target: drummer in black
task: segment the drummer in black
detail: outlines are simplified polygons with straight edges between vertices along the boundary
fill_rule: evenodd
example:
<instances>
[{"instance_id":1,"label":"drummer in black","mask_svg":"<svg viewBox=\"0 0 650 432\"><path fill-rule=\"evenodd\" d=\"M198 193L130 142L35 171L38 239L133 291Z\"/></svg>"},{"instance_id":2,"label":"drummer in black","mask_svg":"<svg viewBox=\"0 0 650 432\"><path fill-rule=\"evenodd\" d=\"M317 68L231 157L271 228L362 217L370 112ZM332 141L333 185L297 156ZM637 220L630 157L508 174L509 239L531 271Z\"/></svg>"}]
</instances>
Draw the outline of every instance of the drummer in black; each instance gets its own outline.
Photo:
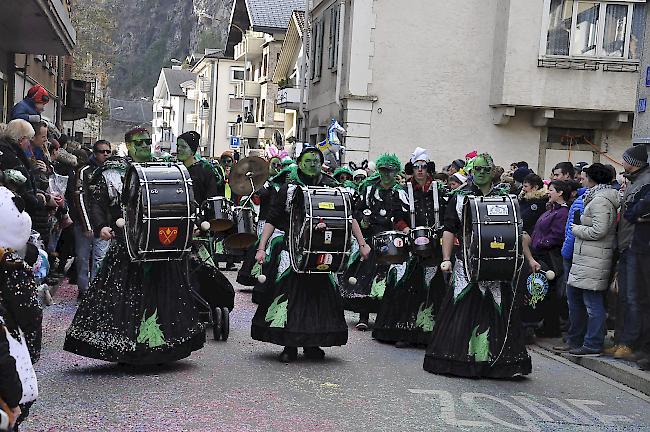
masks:
<instances>
[{"instance_id":1,"label":"drummer in black","mask_svg":"<svg viewBox=\"0 0 650 432\"><path fill-rule=\"evenodd\" d=\"M340 298L332 275L327 273L309 274L295 273L291 267L287 241L277 251L280 255L276 278L268 288L271 294L260 303L252 322L251 335L253 339L285 346L279 358L285 363L297 359L297 348L303 346L306 358L322 359L326 353L319 347L339 346L347 344L348 333ZM256 258L259 263L265 262L267 242L277 228L288 233L292 198L298 186L336 186L337 182L333 178L322 173L323 154L314 146L305 146L298 159L298 169L291 173L287 183L278 192L267 214L267 220L259 242ZM353 221L352 226L353 234L360 243L362 256L367 257L371 248L364 240L357 222Z\"/></svg>"},{"instance_id":2,"label":"drummer in black","mask_svg":"<svg viewBox=\"0 0 650 432\"><path fill-rule=\"evenodd\" d=\"M217 196L218 192L217 183L217 179L213 170L207 161L197 160L195 156L200 143L200 135L194 131L190 131L182 134L177 138L177 159L185 165L189 172L193 182L194 200L201 206L208 198Z\"/></svg>"},{"instance_id":3,"label":"drummer in black","mask_svg":"<svg viewBox=\"0 0 650 432\"><path fill-rule=\"evenodd\" d=\"M159 364L178 360L189 356L192 352L201 348L205 341L205 331L194 306L184 261L144 262L132 262L126 247L125 230L116 222L121 215L123 184L125 174L132 162L142 163L151 161L151 137L146 129L133 129L125 135L129 158L112 158L94 172L90 183L91 205L91 224L96 236L111 240L111 244L96 276L79 306L65 339L64 349L79 355L114 362L133 364Z\"/></svg>"},{"instance_id":4,"label":"drummer in black","mask_svg":"<svg viewBox=\"0 0 650 432\"><path fill-rule=\"evenodd\" d=\"M445 289L444 280L438 266L440 258L440 248L439 237L432 235L440 229L445 206L446 194L444 186L434 180L435 164L430 160L426 150L418 146L413 153L405 168L405 173L412 176L406 185L409 202L410 221L413 228L431 228L430 236L416 238L422 245L429 248L430 256L426 257L413 254L408 261L405 269L393 278L389 278L372 334L374 338L381 341L394 343L399 348L415 345L428 345Z\"/></svg>"},{"instance_id":5,"label":"drummer in black","mask_svg":"<svg viewBox=\"0 0 650 432\"><path fill-rule=\"evenodd\" d=\"M443 242L443 261L440 268L445 272L452 272L451 285L443 301L424 360L424 369L431 373L473 377L508 378L529 374L531 370L531 360L526 350L519 312L524 294L516 292L517 287L510 280L504 281L469 283L466 273L461 251L452 264L452 252L456 238L462 243L462 216L464 199L467 195L484 196L505 195L509 191L493 188L492 177L494 165L491 155L485 153L477 156L470 165L473 184L454 193L450 198L445 212Z\"/></svg>"},{"instance_id":6,"label":"drummer in black","mask_svg":"<svg viewBox=\"0 0 650 432\"><path fill-rule=\"evenodd\" d=\"M408 232L409 228L408 217L408 200L406 192L402 186L397 182L396 178L401 169L401 163L395 154L382 154L376 161L377 173L366 180L359 188L359 197L356 201L355 210L355 216L361 227L367 242L371 242L374 235L387 231L399 231ZM368 330L369 314L378 312L385 290L391 267L398 276L406 266L392 266L388 264L378 264L375 253L371 254L368 260L361 262L358 254L354 253L351 258L348 269L340 279L340 289L345 309L359 313L359 321L356 328L362 331Z\"/></svg>"}]
</instances>

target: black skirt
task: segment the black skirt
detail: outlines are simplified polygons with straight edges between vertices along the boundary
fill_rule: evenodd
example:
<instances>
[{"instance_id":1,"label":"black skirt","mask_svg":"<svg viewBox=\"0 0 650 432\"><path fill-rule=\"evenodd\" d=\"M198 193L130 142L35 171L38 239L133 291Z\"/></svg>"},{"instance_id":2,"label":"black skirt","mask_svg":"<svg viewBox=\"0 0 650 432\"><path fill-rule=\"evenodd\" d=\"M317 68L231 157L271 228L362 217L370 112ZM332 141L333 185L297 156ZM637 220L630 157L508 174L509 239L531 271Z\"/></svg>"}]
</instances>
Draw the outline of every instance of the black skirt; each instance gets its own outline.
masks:
<instances>
[{"instance_id":1,"label":"black skirt","mask_svg":"<svg viewBox=\"0 0 650 432\"><path fill-rule=\"evenodd\" d=\"M257 272L256 263L255 257L259 243L259 238L246 252L243 259L242 265L238 273L236 281L241 285L249 287L255 286L257 282L256 275L253 275L253 271Z\"/></svg>"},{"instance_id":2,"label":"black skirt","mask_svg":"<svg viewBox=\"0 0 650 432\"><path fill-rule=\"evenodd\" d=\"M79 306L72 323L67 332L64 350L83 356L107 361L134 364L159 364L179 360L189 356L194 351L203 347L205 340L204 326L200 323L186 275L189 269L186 261L139 263L131 262L122 239L113 241L97 275Z\"/></svg>"},{"instance_id":3,"label":"black skirt","mask_svg":"<svg viewBox=\"0 0 650 432\"><path fill-rule=\"evenodd\" d=\"M276 253L278 263L275 267L276 276L267 280L267 284L252 322L251 335L253 339L283 346L300 347L325 347L346 345L348 336L348 330L341 301L333 276L329 274L298 274L293 271L289 263L289 257L286 246Z\"/></svg>"},{"instance_id":4,"label":"black skirt","mask_svg":"<svg viewBox=\"0 0 650 432\"><path fill-rule=\"evenodd\" d=\"M391 272L381 306L376 319L372 335L375 339L385 342L396 342L400 341L424 345L429 343L433 329L445 291L445 285L442 273L437 267L425 267L418 258L414 257L407 262L403 276L397 275L393 276Z\"/></svg>"},{"instance_id":5,"label":"black skirt","mask_svg":"<svg viewBox=\"0 0 650 432\"><path fill-rule=\"evenodd\" d=\"M362 313L375 313L379 311L380 307L388 281L389 265L377 263L376 255L373 250L367 260L361 261L359 252L354 252L351 258L346 271L339 276L339 284L340 294L343 300L343 306L345 310ZM357 279L356 284L351 284L349 280L351 276Z\"/></svg>"},{"instance_id":6,"label":"black skirt","mask_svg":"<svg viewBox=\"0 0 650 432\"><path fill-rule=\"evenodd\" d=\"M424 360L424 369L432 373L472 377L509 378L518 375L525 375L531 373L531 360L527 352L519 312L523 299L523 293L514 291L509 283L501 282L484 282L473 284L467 282L462 261L458 260L455 265L452 284L445 297Z\"/></svg>"}]
</instances>

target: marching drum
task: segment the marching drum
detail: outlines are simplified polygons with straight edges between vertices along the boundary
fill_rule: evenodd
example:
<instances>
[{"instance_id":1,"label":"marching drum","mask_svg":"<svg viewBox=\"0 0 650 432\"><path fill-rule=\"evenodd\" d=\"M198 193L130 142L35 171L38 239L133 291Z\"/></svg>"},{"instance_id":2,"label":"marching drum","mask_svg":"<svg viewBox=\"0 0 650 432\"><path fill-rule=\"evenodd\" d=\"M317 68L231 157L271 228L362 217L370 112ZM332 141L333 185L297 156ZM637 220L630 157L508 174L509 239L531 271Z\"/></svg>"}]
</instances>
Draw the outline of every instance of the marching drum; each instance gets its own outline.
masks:
<instances>
[{"instance_id":1,"label":"marching drum","mask_svg":"<svg viewBox=\"0 0 650 432\"><path fill-rule=\"evenodd\" d=\"M499 196L483 197L467 196L463 206L463 256L467 277L471 282L486 281L512 281L520 269L523 262L522 235L522 222L517 198L513 196Z\"/></svg>"},{"instance_id":2,"label":"marching drum","mask_svg":"<svg viewBox=\"0 0 650 432\"><path fill-rule=\"evenodd\" d=\"M400 264L405 262L409 257L409 239L408 235L397 231L386 231L378 234L373 237L374 250L377 257L377 262L385 264Z\"/></svg>"},{"instance_id":3,"label":"marching drum","mask_svg":"<svg viewBox=\"0 0 650 432\"><path fill-rule=\"evenodd\" d=\"M192 182L189 172L183 164L151 163L140 164L134 163L128 170L125 178L123 195L126 243L128 252L132 261L157 261L180 260L190 251L195 214Z\"/></svg>"},{"instance_id":4,"label":"marching drum","mask_svg":"<svg viewBox=\"0 0 650 432\"><path fill-rule=\"evenodd\" d=\"M298 273L326 273L331 272L338 273L344 270L350 255L352 234L352 210L350 196L343 188L313 187L307 187L297 186L294 193L291 209L289 235L289 252L293 270Z\"/></svg>"},{"instance_id":5,"label":"marching drum","mask_svg":"<svg viewBox=\"0 0 650 432\"><path fill-rule=\"evenodd\" d=\"M210 231L215 232L226 231L232 228L234 224L233 219L233 203L228 199L224 197L217 197L208 198L203 205L204 219L210 222Z\"/></svg>"},{"instance_id":6,"label":"marching drum","mask_svg":"<svg viewBox=\"0 0 650 432\"><path fill-rule=\"evenodd\" d=\"M233 218L235 230L236 232L228 236L224 241L224 247L231 249L247 249L257 241L257 226L255 220L255 215L253 209L248 207L233 207Z\"/></svg>"},{"instance_id":7,"label":"marching drum","mask_svg":"<svg viewBox=\"0 0 650 432\"><path fill-rule=\"evenodd\" d=\"M409 236L411 251L414 255L419 257L425 265L436 265L441 262L442 254L440 238L433 228L425 227L416 227L410 231Z\"/></svg>"}]
</instances>

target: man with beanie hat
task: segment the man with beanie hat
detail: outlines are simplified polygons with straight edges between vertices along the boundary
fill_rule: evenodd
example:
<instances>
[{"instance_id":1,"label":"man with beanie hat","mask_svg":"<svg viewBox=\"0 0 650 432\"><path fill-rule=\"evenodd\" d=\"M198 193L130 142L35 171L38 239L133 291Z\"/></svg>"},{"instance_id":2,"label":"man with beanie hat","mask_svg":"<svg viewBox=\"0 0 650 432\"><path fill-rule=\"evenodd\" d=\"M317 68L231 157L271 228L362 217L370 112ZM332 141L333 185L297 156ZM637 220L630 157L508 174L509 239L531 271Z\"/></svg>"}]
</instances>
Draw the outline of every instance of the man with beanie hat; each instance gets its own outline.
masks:
<instances>
[{"instance_id":1,"label":"man with beanie hat","mask_svg":"<svg viewBox=\"0 0 650 432\"><path fill-rule=\"evenodd\" d=\"M177 159L186 166L193 182L194 200L200 205L209 198L217 195L217 184L216 177L211 167L207 162L197 161L195 155L198 149L200 141L200 135L194 131L190 131L182 134L177 138Z\"/></svg>"},{"instance_id":2,"label":"man with beanie hat","mask_svg":"<svg viewBox=\"0 0 650 432\"><path fill-rule=\"evenodd\" d=\"M637 268L633 254L630 250L635 226L628 220L621 216L617 229L617 242L620 255L618 265L618 281L619 291L617 300L616 317L624 317L624 320L617 319L615 331L614 347L604 350L606 354L613 355L617 358L632 358L632 346L636 344L639 339L642 329L642 312L640 308L638 295L640 287L635 283ZM624 175L628 181L619 214L624 215L640 190L645 185L650 184L650 169L647 161L648 157L646 145L640 144L628 148L623 155Z\"/></svg>"},{"instance_id":3,"label":"man with beanie hat","mask_svg":"<svg viewBox=\"0 0 650 432\"><path fill-rule=\"evenodd\" d=\"M32 123L37 123L41 122L41 114L44 110L45 105L51 100L48 92L42 85L35 85L28 91L27 96L13 107L11 114L11 119L22 119Z\"/></svg>"}]
</instances>

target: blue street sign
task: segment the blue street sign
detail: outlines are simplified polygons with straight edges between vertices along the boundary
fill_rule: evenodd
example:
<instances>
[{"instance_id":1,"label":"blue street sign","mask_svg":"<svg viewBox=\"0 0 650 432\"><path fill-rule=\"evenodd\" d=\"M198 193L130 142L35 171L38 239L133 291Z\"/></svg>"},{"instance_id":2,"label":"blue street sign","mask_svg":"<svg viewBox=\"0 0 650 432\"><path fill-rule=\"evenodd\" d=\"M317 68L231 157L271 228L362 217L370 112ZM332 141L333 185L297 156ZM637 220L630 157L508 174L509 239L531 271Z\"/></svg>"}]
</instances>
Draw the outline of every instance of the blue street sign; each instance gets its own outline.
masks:
<instances>
[{"instance_id":1,"label":"blue street sign","mask_svg":"<svg viewBox=\"0 0 650 432\"><path fill-rule=\"evenodd\" d=\"M240 137L236 137L234 136L230 138L230 148L232 149L236 149L240 148L240 144L241 142Z\"/></svg>"},{"instance_id":2,"label":"blue street sign","mask_svg":"<svg viewBox=\"0 0 650 432\"><path fill-rule=\"evenodd\" d=\"M640 98L638 104L638 113L642 113L646 112L647 103L647 99L645 98Z\"/></svg>"},{"instance_id":3,"label":"blue street sign","mask_svg":"<svg viewBox=\"0 0 650 432\"><path fill-rule=\"evenodd\" d=\"M648 66L646 72L645 86L648 87L650 87L650 66Z\"/></svg>"}]
</instances>

